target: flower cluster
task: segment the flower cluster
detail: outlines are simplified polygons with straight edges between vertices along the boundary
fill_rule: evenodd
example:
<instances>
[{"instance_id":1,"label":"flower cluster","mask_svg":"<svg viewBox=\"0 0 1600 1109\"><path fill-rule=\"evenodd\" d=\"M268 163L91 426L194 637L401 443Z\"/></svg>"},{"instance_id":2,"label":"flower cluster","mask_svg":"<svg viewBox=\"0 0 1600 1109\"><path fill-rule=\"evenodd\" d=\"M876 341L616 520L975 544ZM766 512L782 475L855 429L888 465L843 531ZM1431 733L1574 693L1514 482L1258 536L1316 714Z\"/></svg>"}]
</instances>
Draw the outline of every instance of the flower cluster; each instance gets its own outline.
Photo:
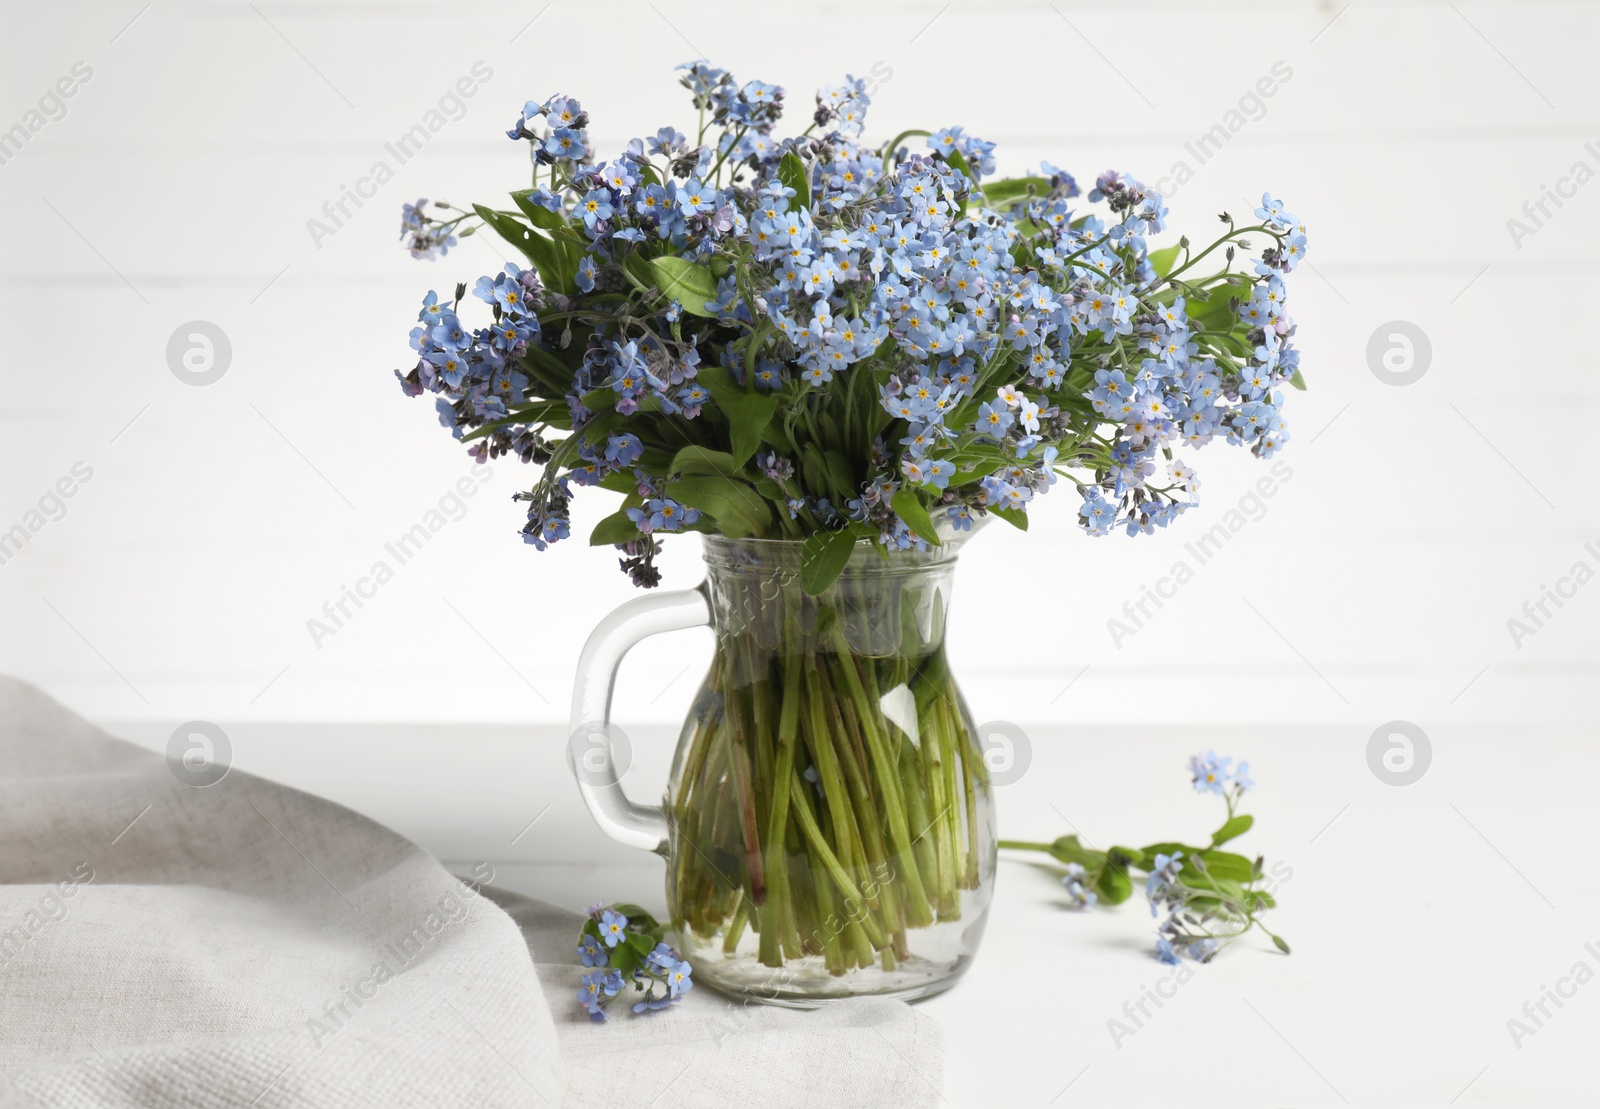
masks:
<instances>
[{"instance_id":1,"label":"flower cluster","mask_svg":"<svg viewBox=\"0 0 1600 1109\"><path fill-rule=\"evenodd\" d=\"M403 204L401 238L414 258L431 259L447 255L450 247L457 245L458 240L454 232L463 217L445 219L428 213L429 200L421 198L414 204ZM449 205L441 203L437 207L448 210Z\"/></svg>"},{"instance_id":2,"label":"flower cluster","mask_svg":"<svg viewBox=\"0 0 1600 1109\"><path fill-rule=\"evenodd\" d=\"M1211 750L1202 755L1192 756L1189 763L1193 786L1197 792L1210 792L1229 799L1230 816L1239 796L1256 784L1249 778L1249 762L1241 762L1234 768L1232 759L1218 756Z\"/></svg>"},{"instance_id":3,"label":"flower cluster","mask_svg":"<svg viewBox=\"0 0 1600 1109\"><path fill-rule=\"evenodd\" d=\"M1085 884L1091 881L1085 867L1080 863L1074 861L1066 863L1066 871L1061 880L1071 900L1072 908L1091 908L1098 902L1098 894Z\"/></svg>"},{"instance_id":4,"label":"flower cluster","mask_svg":"<svg viewBox=\"0 0 1600 1109\"><path fill-rule=\"evenodd\" d=\"M478 281L492 324L471 331L431 292L412 340L420 361L400 378L408 393L437 393L443 422L482 459L508 453L545 467L527 500L526 540L539 548L567 536L573 487L598 485L625 494L624 506L598 527L591 541L629 547L623 565L640 584L652 584L660 533L702 529L734 536L872 538L892 549L922 548L990 513L1022 526L1031 500L1065 476L1081 493L1080 523L1089 534L1153 532L1196 503L1198 479L1172 451L1224 439L1268 458L1286 442L1280 388L1300 382L1283 280L1305 254L1305 228L1268 195L1247 228L1225 215L1226 232L1208 247L1149 248L1168 216L1160 196L1133 178L1107 171L1084 196L1073 176L1046 162L1038 175L994 181L994 145L957 128L907 132L880 146L863 141L868 86L858 79L819 91L808 127L792 138L774 133L787 105L785 90L698 62L680 68L699 117L693 136L668 126L599 162L588 139L588 112L567 95L525 104L508 136L529 146L533 183L512 193L515 212L482 207L445 219L408 204L402 231L414 254L430 256L485 225L518 249L531 265ZM1233 265L1256 233L1268 242L1248 272Z\"/></svg>"},{"instance_id":5,"label":"flower cluster","mask_svg":"<svg viewBox=\"0 0 1600 1109\"><path fill-rule=\"evenodd\" d=\"M1224 796L1228 817L1205 847L1172 842L1155 843L1140 849L1115 846L1104 852L1084 847L1077 835L1067 835L1048 843L1001 841L1001 848L1047 852L1066 868L1062 880L1073 908L1090 908L1101 900L1113 905L1129 899L1134 889L1129 871L1145 872L1144 892L1153 917L1159 918L1155 951L1160 961L1176 965L1184 954L1207 963L1230 942L1257 927L1286 955L1289 945L1263 925L1259 915L1277 904L1270 889L1289 874L1278 864L1269 873L1264 857L1250 858L1218 849L1254 826L1253 817L1236 812L1242 794L1255 785L1248 777L1248 765L1209 752L1192 757L1189 765L1195 789Z\"/></svg>"},{"instance_id":6,"label":"flower cluster","mask_svg":"<svg viewBox=\"0 0 1600 1109\"><path fill-rule=\"evenodd\" d=\"M606 1020L605 1008L632 983L636 999L630 1004L633 1013L660 1010L680 1000L693 988L692 967L663 939L664 927L638 906L597 904L591 907L580 935L578 955L584 967L593 969L581 976L577 999L594 1022Z\"/></svg>"}]
</instances>

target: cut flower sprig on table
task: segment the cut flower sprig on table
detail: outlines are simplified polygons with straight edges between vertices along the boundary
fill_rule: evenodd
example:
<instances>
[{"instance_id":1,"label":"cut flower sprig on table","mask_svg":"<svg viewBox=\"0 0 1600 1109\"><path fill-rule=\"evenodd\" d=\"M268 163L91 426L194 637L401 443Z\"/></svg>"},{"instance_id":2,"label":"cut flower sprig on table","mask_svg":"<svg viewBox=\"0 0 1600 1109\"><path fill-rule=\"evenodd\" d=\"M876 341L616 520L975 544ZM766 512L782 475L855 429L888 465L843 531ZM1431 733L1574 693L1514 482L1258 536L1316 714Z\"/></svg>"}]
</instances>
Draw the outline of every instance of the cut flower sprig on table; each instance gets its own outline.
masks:
<instances>
[{"instance_id":1,"label":"cut flower sprig on table","mask_svg":"<svg viewBox=\"0 0 1600 1109\"><path fill-rule=\"evenodd\" d=\"M593 969L581 977L576 999L594 1022L606 1021L606 1009L620 997L634 1013L657 1011L680 1001L693 989L692 966L664 940L665 927L646 911L635 905L598 903L590 907L580 933L577 954L584 967Z\"/></svg>"},{"instance_id":2,"label":"cut flower sprig on table","mask_svg":"<svg viewBox=\"0 0 1600 1109\"><path fill-rule=\"evenodd\" d=\"M402 233L414 254L431 257L487 225L523 257L475 283L476 314L460 284L453 297L428 294L411 337L418 362L399 376L408 394L435 393L441 420L481 460L510 454L543 470L528 490L524 540L541 549L570 535L570 501L581 486L619 491L624 504L595 528L590 541L621 547L623 567L640 586L656 585L660 536L679 531L805 540L804 585L815 594L832 582L861 538L886 551L928 547L988 514L1025 528L1030 501L1064 478L1080 492L1079 522L1089 534L1152 532L1197 503L1198 478L1174 451L1223 439L1268 458L1286 442L1280 387L1301 382L1283 280L1305 254L1304 226L1267 195L1250 223L1222 214L1222 233L1208 245L1149 246L1168 217L1162 198L1130 176L1102 173L1084 198L1072 175L1046 163L1037 175L994 180L995 148L958 127L905 133L877 146L865 142L866 84L856 79L822 90L801 133L778 138L785 90L696 62L681 68L697 114L692 134L668 126L597 162L581 104L566 95L526 104L508 134L530 153L533 178L498 205L407 205Z\"/></svg>"},{"instance_id":3,"label":"cut flower sprig on table","mask_svg":"<svg viewBox=\"0 0 1600 1109\"><path fill-rule=\"evenodd\" d=\"M1061 880L1075 908L1086 909L1100 903L1121 904L1134 894L1133 872L1145 874L1144 892L1153 916L1160 919L1154 953L1165 963L1176 965L1183 954L1208 963L1226 946L1255 928L1264 933L1277 949L1288 955L1290 945L1262 923L1260 916L1277 905L1271 888L1279 879L1276 866L1270 873L1263 855L1251 858L1219 849L1253 828L1254 818L1238 811L1244 793L1255 787L1247 764L1209 752L1191 757L1189 768L1195 791L1223 797L1228 817L1203 846L1167 841L1136 848L1113 846L1101 852L1085 845L1078 834L1065 835L1051 842L1000 840L1000 849L1047 853L1065 868Z\"/></svg>"}]
</instances>

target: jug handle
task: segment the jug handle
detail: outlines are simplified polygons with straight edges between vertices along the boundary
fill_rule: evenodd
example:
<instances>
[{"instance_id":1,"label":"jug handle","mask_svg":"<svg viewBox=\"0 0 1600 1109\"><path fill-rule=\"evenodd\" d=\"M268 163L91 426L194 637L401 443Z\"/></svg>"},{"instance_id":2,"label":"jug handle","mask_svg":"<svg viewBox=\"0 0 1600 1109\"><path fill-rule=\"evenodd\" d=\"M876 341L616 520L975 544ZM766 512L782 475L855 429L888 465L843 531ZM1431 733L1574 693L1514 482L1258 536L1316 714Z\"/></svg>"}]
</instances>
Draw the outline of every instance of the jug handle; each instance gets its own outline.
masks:
<instances>
[{"instance_id":1,"label":"jug handle","mask_svg":"<svg viewBox=\"0 0 1600 1109\"><path fill-rule=\"evenodd\" d=\"M578 661L571 710L568 761L586 806L601 830L616 841L657 853L667 851L669 828L664 806L638 805L627 798L616 772L611 743L611 705L617 672L626 653L642 640L659 633L711 625L710 608L702 588L644 595L623 604L603 618L587 641Z\"/></svg>"}]
</instances>

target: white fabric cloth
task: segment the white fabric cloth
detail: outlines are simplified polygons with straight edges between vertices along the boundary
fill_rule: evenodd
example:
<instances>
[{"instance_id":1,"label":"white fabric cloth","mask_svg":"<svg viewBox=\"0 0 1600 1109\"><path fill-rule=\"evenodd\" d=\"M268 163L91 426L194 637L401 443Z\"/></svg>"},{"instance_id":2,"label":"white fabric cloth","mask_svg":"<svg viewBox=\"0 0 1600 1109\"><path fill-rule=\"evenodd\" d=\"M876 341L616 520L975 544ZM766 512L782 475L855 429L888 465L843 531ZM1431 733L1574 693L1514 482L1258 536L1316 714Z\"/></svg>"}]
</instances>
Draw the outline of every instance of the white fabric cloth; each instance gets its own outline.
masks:
<instances>
[{"instance_id":1,"label":"white fabric cloth","mask_svg":"<svg viewBox=\"0 0 1600 1109\"><path fill-rule=\"evenodd\" d=\"M671 1011L633 1017L619 1004L604 1027L597 1028L575 1002L582 969L570 957L583 916L501 891L488 891L523 929L556 1024L561 1056L566 1066L568 1104L589 1107L649 1106L654 1109L760 1105L760 1109L810 1109L859 1106L863 1109L923 1109L939 1104L943 1049L941 1025L903 1002L876 998L857 999L806 1012L732 1000L699 986Z\"/></svg>"},{"instance_id":2,"label":"white fabric cloth","mask_svg":"<svg viewBox=\"0 0 1600 1109\"><path fill-rule=\"evenodd\" d=\"M57 1107L435 1109L546 1106L715 1106L759 1098L765 1109L792 1105L931 1106L939 1100L941 1049L938 1024L899 1002L865 999L806 1014L737 1004L701 988L672 1011L592 1025L577 1009L576 914L496 891L512 915L451 875L419 847L341 806L235 771L203 789L181 783L161 755L112 738L26 684L0 677L0 1107Z\"/></svg>"}]
</instances>

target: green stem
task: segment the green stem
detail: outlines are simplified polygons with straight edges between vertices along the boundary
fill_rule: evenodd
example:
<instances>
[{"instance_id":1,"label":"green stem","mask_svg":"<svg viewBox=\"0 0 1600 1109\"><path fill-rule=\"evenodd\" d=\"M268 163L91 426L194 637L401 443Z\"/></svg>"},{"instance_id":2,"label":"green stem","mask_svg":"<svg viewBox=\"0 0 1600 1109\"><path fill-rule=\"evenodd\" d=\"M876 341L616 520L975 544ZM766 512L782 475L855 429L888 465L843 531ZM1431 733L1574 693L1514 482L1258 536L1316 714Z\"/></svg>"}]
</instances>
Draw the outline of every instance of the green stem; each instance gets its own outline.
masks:
<instances>
[{"instance_id":1,"label":"green stem","mask_svg":"<svg viewBox=\"0 0 1600 1109\"><path fill-rule=\"evenodd\" d=\"M1000 849L1029 850L1050 853L1054 847L1054 843L1046 843L1003 839L999 841L997 845Z\"/></svg>"},{"instance_id":2,"label":"green stem","mask_svg":"<svg viewBox=\"0 0 1600 1109\"><path fill-rule=\"evenodd\" d=\"M977 754L976 765L982 766L982 754L975 751L970 739L963 729L961 735L963 782L967 828L967 861L962 888L969 890L977 890L980 879L979 831L978 819L977 778L973 768L975 764L973 755Z\"/></svg>"},{"instance_id":3,"label":"green stem","mask_svg":"<svg viewBox=\"0 0 1600 1109\"><path fill-rule=\"evenodd\" d=\"M907 889L907 920L914 926L925 926L932 923L933 915L916 861L903 799L900 795L896 766L888 751L886 738L879 732L875 707L868 698L856 661L839 625L835 623L831 630L838 668L844 674L846 695L854 707L861 725L869 756L880 787L886 821Z\"/></svg>"},{"instance_id":4,"label":"green stem","mask_svg":"<svg viewBox=\"0 0 1600 1109\"><path fill-rule=\"evenodd\" d=\"M838 763L844 769L850 795L856 811L868 818L861 822L860 844L864 869L869 873L877 873L889 863L889 854L884 842L881 822L876 819L876 809L870 790L865 745L854 717L840 703L827 680L825 669L818 669L818 694L829 715L826 721L817 726L829 729L838 739ZM905 926L902 907L893 882L885 882L880 887L879 897L888 931L901 932Z\"/></svg>"},{"instance_id":5,"label":"green stem","mask_svg":"<svg viewBox=\"0 0 1600 1109\"><path fill-rule=\"evenodd\" d=\"M742 897L733 917L727 928L723 941L723 948L725 955L734 953L748 923L749 917L749 902ZM765 945L765 933L761 939Z\"/></svg>"},{"instance_id":6,"label":"green stem","mask_svg":"<svg viewBox=\"0 0 1600 1109\"><path fill-rule=\"evenodd\" d=\"M742 844L751 901L759 908L765 902L765 886L762 871L757 805L751 773L750 745L754 740L748 727L731 745L731 750L738 802L738 809L743 840Z\"/></svg>"},{"instance_id":7,"label":"green stem","mask_svg":"<svg viewBox=\"0 0 1600 1109\"><path fill-rule=\"evenodd\" d=\"M792 607L785 605L784 638L789 648L784 667L784 682L777 737L777 758L773 776L773 797L769 812L766 854L766 877L771 893L769 904L771 914L779 924L778 928L768 927L761 936L760 960L768 966L782 966L782 942L793 928L793 908L788 899L786 832L789 815L789 797L799 716L801 657L795 640L797 629Z\"/></svg>"},{"instance_id":8,"label":"green stem","mask_svg":"<svg viewBox=\"0 0 1600 1109\"><path fill-rule=\"evenodd\" d=\"M859 903L863 900L860 891L829 845L811 811L809 801L805 799L803 793L797 793L794 809L804 833L825 869L843 896ZM875 946L881 946L884 940L881 931L864 923Z\"/></svg>"}]
</instances>

